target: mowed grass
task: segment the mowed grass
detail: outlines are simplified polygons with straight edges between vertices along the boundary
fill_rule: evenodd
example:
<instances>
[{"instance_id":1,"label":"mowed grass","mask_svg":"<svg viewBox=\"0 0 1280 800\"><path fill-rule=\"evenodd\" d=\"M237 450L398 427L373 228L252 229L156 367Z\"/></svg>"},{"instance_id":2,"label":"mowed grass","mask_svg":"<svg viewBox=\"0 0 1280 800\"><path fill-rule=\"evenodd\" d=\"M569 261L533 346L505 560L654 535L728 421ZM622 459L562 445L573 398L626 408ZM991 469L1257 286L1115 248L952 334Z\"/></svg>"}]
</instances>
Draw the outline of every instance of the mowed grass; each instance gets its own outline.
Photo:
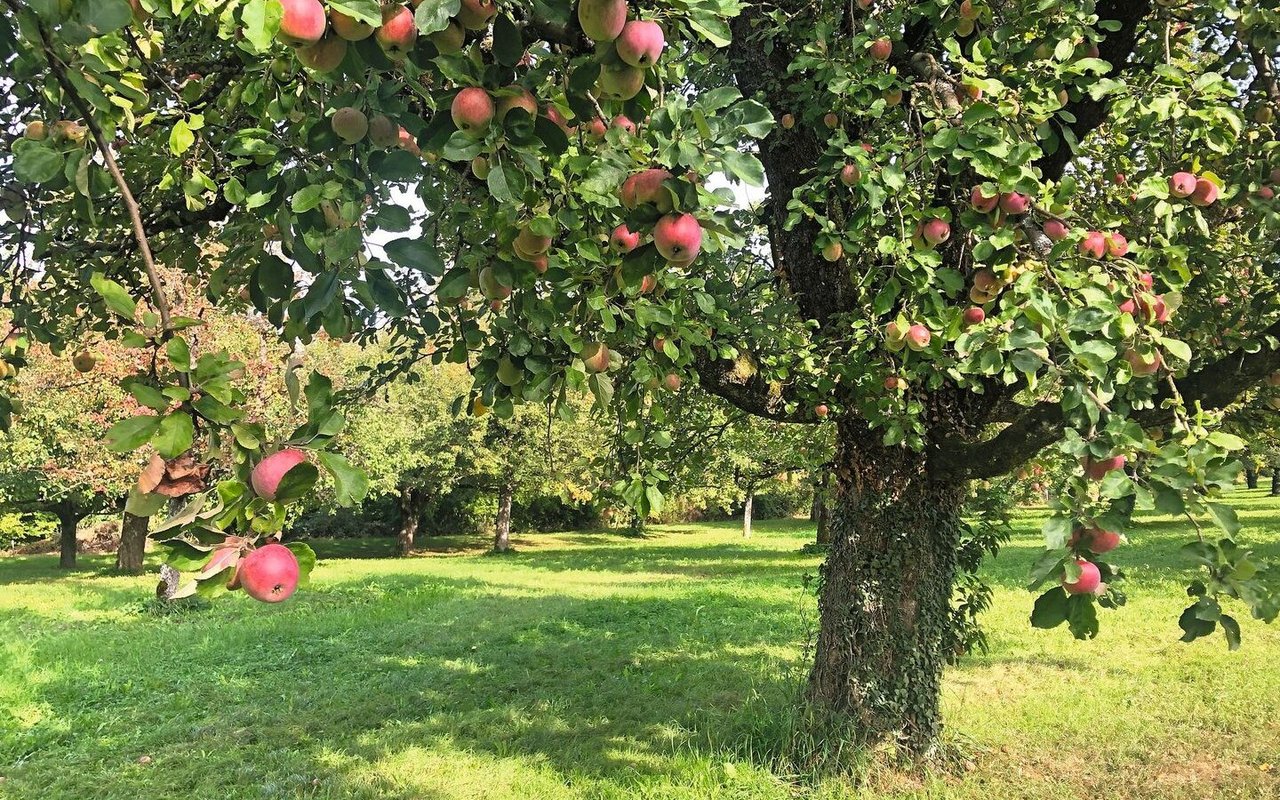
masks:
<instances>
[{"instance_id":1,"label":"mowed grass","mask_svg":"<svg viewBox=\"0 0 1280 800\"><path fill-rule=\"evenodd\" d=\"M322 543L313 588L270 608L235 595L202 610L164 616L146 610L153 580L110 576L105 558L85 559L83 570L65 575L50 557L0 559L0 798L387 798L421 800L563 798L780 800L784 798L1277 798L1280 790L1280 630L1249 620L1243 650L1229 654L1221 637L1188 645L1177 642L1185 567L1177 548L1192 533L1184 522L1150 517L1116 559L1128 572L1129 607L1104 614L1102 635L1088 643L1026 624L1033 597L1020 587L1039 547L1037 514L1026 513L1014 540L986 570L996 589L996 608L985 617L993 649L949 671L945 694L948 745L965 756L949 771L919 776L875 770L860 788L841 778L809 780L787 775L778 758L815 621L815 603L802 584L819 560L799 552L813 531L800 521L763 522L745 542L732 523L661 527L646 541L595 534L521 536L514 557L485 557L478 540L429 539L432 551L406 561L384 558L389 542ZM1280 502L1244 491L1238 495L1248 539L1267 557L1280 558Z\"/></svg>"}]
</instances>

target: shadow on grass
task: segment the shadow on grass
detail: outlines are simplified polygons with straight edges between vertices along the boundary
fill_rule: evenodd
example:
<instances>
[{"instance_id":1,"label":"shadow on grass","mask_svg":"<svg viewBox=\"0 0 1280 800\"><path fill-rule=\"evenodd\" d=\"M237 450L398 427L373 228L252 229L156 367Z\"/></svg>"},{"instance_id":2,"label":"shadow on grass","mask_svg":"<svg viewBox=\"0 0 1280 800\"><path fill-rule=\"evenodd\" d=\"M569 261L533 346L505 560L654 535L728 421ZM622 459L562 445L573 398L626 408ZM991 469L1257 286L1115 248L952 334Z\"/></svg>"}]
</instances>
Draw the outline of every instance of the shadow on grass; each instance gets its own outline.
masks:
<instances>
[{"instance_id":1,"label":"shadow on grass","mask_svg":"<svg viewBox=\"0 0 1280 800\"><path fill-rule=\"evenodd\" d=\"M412 747L478 753L497 759L516 758L550 766L558 776L628 781L678 770L676 754L705 755L761 735L761 714L742 714L790 698L795 672L777 653L794 645L804 624L795 601L736 603L732 592L699 586L667 598L622 594L587 599L549 593L533 599L507 597L491 583L392 573L311 593L276 609L212 609L205 620L130 626L126 637L107 626L86 626L73 640L49 637L32 645L43 672L34 682L46 717L5 742L0 761L21 764L9 773L8 789L20 797L94 787L94 797L141 797L136 773L120 769L121 760L143 752L155 758L154 768L179 770L196 758L208 766L191 771L190 796L213 796L280 776L244 774L263 769L318 776L332 787L352 780L351 789L330 796L356 796L368 773ZM288 755L286 768L246 761L244 748ZM376 797L431 797L430 790L379 788ZM89 729L93 737L67 736L70 731ZM67 761L76 762L76 775L64 774Z\"/></svg>"}]
</instances>

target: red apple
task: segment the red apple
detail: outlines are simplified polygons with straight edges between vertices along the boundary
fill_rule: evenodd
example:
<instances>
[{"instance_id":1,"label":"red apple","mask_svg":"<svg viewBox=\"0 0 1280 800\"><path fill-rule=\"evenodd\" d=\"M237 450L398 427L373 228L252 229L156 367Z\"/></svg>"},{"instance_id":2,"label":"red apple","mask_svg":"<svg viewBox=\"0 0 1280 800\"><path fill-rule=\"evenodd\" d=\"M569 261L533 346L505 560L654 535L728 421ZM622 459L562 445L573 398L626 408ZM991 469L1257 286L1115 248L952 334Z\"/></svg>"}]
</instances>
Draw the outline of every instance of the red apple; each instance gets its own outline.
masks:
<instances>
[{"instance_id":1,"label":"red apple","mask_svg":"<svg viewBox=\"0 0 1280 800\"><path fill-rule=\"evenodd\" d=\"M850 163L843 166L839 175L841 182L846 186L852 187L860 181L861 175L859 167L855 164Z\"/></svg>"},{"instance_id":2,"label":"red apple","mask_svg":"<svg viewBox=\"0 0 1280 800\"><path fill-rule=\"evenodd\" d=\"M886 38L881 38L873 41L869 48L869 53L874 60L882 62L888 60L892 52L892 42Z\"/></svg>"},{"instance_id":3,"label":"red apple","mask_svg":"<svg viewBox=\"0 0 1280 800\"><path fill-rule=\"evenodd\" d=\"M625 24L615 43L618 56L626 63L633 67L648 68L657 62L665 46L665 37L661 27L655 21L633 20Z\"/></svg>"},{"instance_id":4,"label":"red apple","mask_svg":"<svg viewBox=\"0 0 1280 800\"><path fill-rule=\"evenodd\" d=\"M828 416L829 412L829 407L825 404L818 404L814 410L815 415L820 418L824 418Z\"/></svg>"},{"instance_id":5,"label":"red apple","mask_svg":"<svg viewBox=\"0 0 1280 800\"><path fill-rule=\"evenodd\" d=\"M612 354L604 343L596 342L588 342L582 349L579 354L588 373L598 373L608 371Z\"/></svg>"},{"instance_id":6,"label":"red apple","mask_svg":"<svg viewBox=\"0 0 1280 800\"><path fill-rule=\"evenodd\" d=\"M1070 594L1074 595L1089 594L1098 589L1101 582L1101 576L1099 568L1094 564L1084 559L1077 559L1076 563L1079 567L1081 574L1075 582L1066 582L1065 575L1062 584L1064 589Z\"/></svg>"},{"instance_id":7,"label":"red apple","mask_svg":"<svg viewBox=\"0 0 1280 800\"><path fill-rule=\"evenodd\" d=\"M966 309L963 315L963 321L966 326L970 326L982 323L986 317L985 311L980 307L974 306Z\"/></svg>"},{"instance_id":8,"label":"red apple","mask_svg":"<svg viewBox=\"0 0 1280 800\"><path fill-rule=\"evenodd\" d=\"M913 351L921 351L929 346L931 339L931 333L928 328L921 324L916 323L912 325L907 332L906 337L906 343Z\"/></svg>"},{"instance_id":9,"label":"red apple","mask_svg":"<svg viewBox=\"0 0 1280 800\"><path fill-rule=\"evenodd\" d=\"M1114 455L1107 458L1095 460L1087 456L1084 460L1085 473L1089 480L1100 481L1110 472L1124 468L1127 462L1126 458L1122 455Z\"/></svg>"},{"instance_id":10,"label":"red apple","mask_svg":"<svg viewBox=\"0 0 1280 800\"><path fill-rule=\"evenodd\" d=\"M610 248L615 252L622 254L629 253L639 246L640 238L639 233L632 233L624 223L615 228L610 237Z\"/></svg>"},{"instance_id":11,"label":"red apple","mask_svg":"<svg viewBox=\"0 0 1280 800\"><path fill-rule=\"evenodd\" d=\"M240 584L247 594L257 600L269 603L281 602L293 594L300 578L300 568L296 556L286 547L277 543L271 543L251 551L243 557L237 575Z\"/></svg>"},{"instance_id":12,"label":"red apple","mask_svg":"<svg viewBox=\"0 0 1280 800\"><path fill-rule=\"evenodd\" d=\"M1174 174L1169 180L1169 189L1171 194L1178 198L1186 198L1192 195L1196 191L1197 180L1195 176L1188 172L1182 171Z\"/></svg>"},{"instance_id":13,"label":"red apple","mask_svg":"<svg viewBox=\"0 0 1280 800\"><path fill-rule=\"evenodd\" d=\"M277 37L284 43L294 48L316 43L323 37L327 24L325 10L319 0L278 0L284 10Z\"/></svg>"},{"instance_id":14,"label":"red apple","mask_svg":"<svg viewBox=\"0 0 1280 800\"><path fill-rule=\"evenodd\" d=\"M1255 196L1263 200L1273 200L1275 193L1271 186L1263 186L1255 191Z\"/></svg>"},{"instance_id":15,"label":"red apple","mask_svg":"<svg viewBox=\"0 0 1280 800\"><path fill-rule=\"evenodd\" d=\"M1125 236L1118 232L1109 232L1105 238L1105 247L1107 256L1114 259L1122 258L1127 254L1129 249L1128 242Z\"/></svg>"},{"instance_id":16,"label":"red apple","mask_svg":"<svg viewBox=\"0 0 1280 800\"><path fill-rule=\"evenodd\" d=\"M1030 198L1023 194L1014 192L1001 195L999 202L1000 208L1006 213L1012 215L1019 215L1025 213L1030 207Z\"/></svg>"},{"instance_id":17,"label":"red apple","mask_svg":"<svg viewBox=\"0 0 1280 800\"><path fill-rule=\"evenodd\" d=\"M1195 188L1189 199L1192 204L1199 207L1206 207L1215 202L1219 194L1218 186L1210 180L1203 178L1197 180Z\"/></svg>"},{"instance_id":18,"label":"red apple","mask_svg":"<svg viewBox=\"0 0 1280 800\"><path fill-rule=\"evenodd\" d=\"M494 117L498 123L502 123L510 111L516 108L520 108L526 111L532 119L538 116L538 102L531 92L517 85L512 85L505 88L516 93L503 96L496 101Z\"/></svg>"},{"instance_id":19,"label":"red apple","mask_svg":"<svg viewBox=\"0 0 1280 800\"><path fill-rule=\"evenodd\" d=\"M1043 230L1044 234L1052 241L1060 241L1068 237L1070 231L1065 224L1059 220L1049 220L1044 223Z\"/></svg>"},{"instance_id":20,"label":"red apple","mask_svg":"<svg viewBox=\"0 0 1280 800\"><path fill-rule=\"evenodd\" d=\"M580 26L587 37L596 42L612 41L618 37L626 24L628 9L626 0L579 0L577 12Z\"/></svg>"},{"instance_id":21,"label":"red apple","mask_svg":"<svg viewBox=\"0 0 1280 800\"><path fill-rule=\"evenodd\" d=\"M386 53L394 58L402 57L412 50L416 41L417 29L413 12L405 6L395 5L382 9L382 24L375 33L375 39Z\"/></svg>"},{"instance_id":22,"label":"red apple","mask_svg":"<svg viewBox=\"0 0 1280 800\"><path fill-rule=\"evenodd\" d=\"M674 373L667 373L662 380L663 386L669 391L675 392L679 390L682 384L680 376Z\"/></svg>"},{"instance_id":23,"label":"red apple","mask_svg":"<svg viewBox=\"0 0 1280 800\"><path fill-rule=\"evenodd\" d=\"M274 501L280 483L285 474L299 464L307 460L306 452L295 448L285 448L266 457L255 466L251 474L251 485L258 496L269 501Z\"/></svg>"},{"instance_id":24,"label":"red apple","mask_svg":"<svg viewBox=\"0 0 1280 800\"><path fill-rule=\"evenodd\" d=\"M946 242L950 238L951 232L950 224L941 219L936 218L926 221L922 227L921 232L924 240L933 246Z\"/></svg>"},{"instance_id":25,"label":"red apple","mask_svg":"<svg viewBox=\"0 0 1280 800\"><path fill-rule=\"evenodd\" d=\"M974 186L971 192L970 201L971 206L976 210L982 213L989 213L995 210L999 203L1000 197L998 192L989 196L985 194L982 186Z\"/></svg>"},{"instance_id":26,"label":"red apple","mask_svg":"<svg viewBox=\"0 0 1280 800\"><path fill-rule=\"evenodd\" d=\"M623 205L630 210L644 204L653 204L662 212L672 211L673 202L669 191L663 186L663 182L675 177L665 169L655 169L643 170L627 178L621 187L620 196Z\"/></svg>"},{"instance_id":27,"label":"red apple","mask_svg":"<svg viewBox=\"0 0 1280 800\"><path fill-rule=\"evenodd\" d=\"M461 90L455 97L451 105L451 115L456 126L473 138L482 138L487 131L495 115L495 107L491 98L483 88L469 87Z\"/></svg>"},{"instance_id":28,"label":"red apple","mask_svg":"<svg viewBox=\"0 0 1280 800\"><path fill-rule=\"evenodd\" d=\"M609 126L621 129L632 135L637 134L637 127L635 123L625 115L619 115L614 117ZM593 134L595 130L595 121L593 121L592 126ZM602 139L604 135L603 131L600 135ZM600 120L602 128L604 123Z\"/></svg>"},{"instance_id":29,"label":"red apple","mask_svg":"<svg viewBox=\"0 0 1280 800\"><path fill-rule=\"evenodd\" d=\"M702 229L697 219L692 214L670 214L659 220L654 229L653 236L656 248L668 261L683 262L691 261L700 251L703 235Z\"/></svg>"},{"instance_id":30,"label":"red apple","mask_svg":"<svg viewBox=\"0 0 1280 800\"><path fill-rule=\"evenodd\" d=\"M1157 351L1152 351L1147 354L1143 354L1131 348L1125 351L1124 358L1129 364L1132 372L1135 376L1146 377L1156 374L1162 365L1162 355Z\"/></svg>"},{"instance_id":31,"label":"red apple","mask_svg":"<svg viewBox=\"0 0 1280 800\"><path fill-rule=\"evenodd\" d=\"M1104 234L1098 231L1089 231L1079 244L1079 252L1084 256L1095 259L1101 259L1106 251L1106 238Z\"/></svg>"}]
</instances>

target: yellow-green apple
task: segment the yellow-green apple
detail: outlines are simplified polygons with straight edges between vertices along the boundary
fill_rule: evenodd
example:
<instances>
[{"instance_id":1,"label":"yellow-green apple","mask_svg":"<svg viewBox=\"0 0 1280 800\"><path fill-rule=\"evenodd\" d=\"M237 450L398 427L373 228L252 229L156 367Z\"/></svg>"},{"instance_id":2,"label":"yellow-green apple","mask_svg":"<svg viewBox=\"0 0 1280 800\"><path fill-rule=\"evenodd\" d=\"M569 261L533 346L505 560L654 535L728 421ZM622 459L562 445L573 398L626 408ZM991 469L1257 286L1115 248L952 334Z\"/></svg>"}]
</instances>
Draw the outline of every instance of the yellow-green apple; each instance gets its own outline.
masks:
<instances>
[{"instance_id":1,"label":"yellow-green apple","mask_svg":"<svg viewBox=\"0 0 1280 800\"><path fill-rule=\"evenodd\" d=\"M77 372L84 373L90 372L95 368L97 361L96 357L90 352L86 350L82 350L74 355L72 361L72 365Z\"/></svg>"},{"instance_id":2,"label":"yellow-green apple","mask_svg":"<svg viewBox=\"0 0 1280 800\"><path fill-rule=\"evenodd\" d=\"M840 121L838 115L833 112L829 112L823 116L823 120L826 127L833 130L839 127Z\"/></svg>"},{"instance_id":3,"label":"yellow-green apple","mask_svg":"<svg viewBox=\"0 0 1280 800\"><path fill-rule=\"evenodd\" d=\"M451 19L445 28L429 35L428 39L434 44L438 52L442 54L452 54L460 51L465 41L465 29L457 22Z\"/></svg>"},{"instance_id":4,"label":"yellow-green apple","mask_svg":"<svg viewBox=\"0 0 1280 800\"><path fill-rule=\"evenodd\" d=\"M479 274L479 287L483 295L490 300L504 300L510 297L513 290L499 281L492 267L484 267Z\"/></svg>"},{"instance_id":5,"label":"yellow-green apple","mask_svg":"<svg viewBox=\"0 0 1280 800\"><path fill-rule=\"evenodd\" d=\"M48 138L48 130L46 124L40 120L36 120L28 123L23 134L24 138L34 141L42 141Z\"/></svg>"},{"instance_id":6,"label":"yellow-green apple","mask_svg":"<svg viewBox=\"0 0 1280 800\"><path fill-rule=\"evenodd\" d=\"M466 28L473 30L480 30L487 27L489 22L497 13L497 8L493 0L462 0L460 9L455 18Z\"/></svg>"},{"instance_id":7,"label":"yellow-green apple","mask_svg":"<svg viewBox=\"0 0 1280 800\"><path fill-rule=\"evenodd\" d=\"M896 321L886 324L884 331L887 347L891 352L896 352L900 351L906 347L906 332L902 330L901 326Z\"/></svg>"},{"instance_id":8,"label":"yellow-green apple","mask_svg":"<svg viewBox=\"0 0 1280 800\"><path fill-rule=\"evenodd\" d=\"M398 127L388 116L381 114L375 114L369 121L368 137L373 145L380 148L389 148L395 146L398 140Z\"/></svg>"},{"instance_id":9,"label":"yellow-green apple","mask_svg":"<svg viewBox=\"0 0 1280 800\"><path fill-rule=\"evenodd\" d=\"M610 365L611 353L605 344L600 342L590 342L584 345L579 355L588 373L598 373L607 371Z\"/></svg>"},{"instance_id":10,"label":"yellow-green apple","mask_svg":"<svg viewBox=\"0 0 1280 800\"><path fill-rule=\"evenodd\" d=\"M314 44L301 47L296 50L296 56L303 65L318 72L329 72L338 67L344 59L348 48L348 41L336 36L329 36Z\"/></svg>"},{"instance_id":11,"label":"yellow-green apple","mask_svg":"<svg viewBox=\"0 0 1280 800\"><path fill-rule=\"evenodd\" d=\"M630 100L638 94L644 86L646 73L644 69L623 63L602 66L597 82L597 89L603 98L618 100Z\"/></svg>"},{"instance_id":12,"label":"yellow-green apple","mask_svg":"<svg viewBox=\"0 0 1280 800\"><path fill-rule=\"evenodd\" d=\"M781 119L781 124L783 128L789 130L795 127L795 118L793 114L789 113L785 113Z\"/></svg>"},{"instance_id":13,"label":"yellow-green apple","mask_svg":"<svg viewBox=\"0 0 1280 800\"><path fill-rule=\"evenodd\" d=\"M353 144L365 138L369 131L369 122L365 114L358 109L351 107L344 107L337 110L331 118L331 126L338 137L348 144Z\"/></svg>"},{"instance_id":14,"label":"yellow-green apple","mask_svg":"<svg viewBox=\"0 0 1280 800\"><path fill-rule=\"evenodd\" d=\"M517 255L525 260L529 260L548 251L552 243L551 237L539 236L526 226L521 228L513 242L513 249Z\"/></svg>"},{"instance_id":15,"label":"yellow-green apple","mask_svg":"<svg viewBox=\"0 0 1280 800\"><path fill-rule=\"evenodd\" d=\"M334 32L343 39L349 41L359 41L367 38L374 33L375 27L335 9L331 9L329 13L329 20Z\"/></svg>"},{"instance_id":16,"label":"yellow-green apple","mask_svg":"<svg viewBox=\"0 0 1280 800\"><path fill-rule=\"evenodd\" d=\"M840 260L843 256L843 244L839 241L831 241L822 248L821 253L824 259L829 262L835 262Z\"/></svg>"},{"instance_id":17,"label":"yellow-green apple","mask_svg":"<svg viewBox=\"0 0 1280 800\"><path fill-rule=\"evenodd\" d=\"M580 26L587 37L596 42L612 41L618 37L626 24L628 11L626 0L580 0L577 12Z\"/></svg>"}]
</instances>

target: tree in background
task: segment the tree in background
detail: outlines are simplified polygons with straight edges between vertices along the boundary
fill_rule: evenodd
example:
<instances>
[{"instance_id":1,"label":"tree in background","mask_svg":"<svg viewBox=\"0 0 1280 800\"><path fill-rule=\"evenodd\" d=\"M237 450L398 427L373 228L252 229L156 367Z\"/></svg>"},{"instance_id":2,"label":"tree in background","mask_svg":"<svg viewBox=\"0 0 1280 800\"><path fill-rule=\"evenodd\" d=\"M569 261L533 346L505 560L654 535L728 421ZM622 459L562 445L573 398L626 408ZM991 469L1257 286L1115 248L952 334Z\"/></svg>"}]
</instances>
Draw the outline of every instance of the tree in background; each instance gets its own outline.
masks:
<instances>
[{"instance_id":1,"label":"tree in background","mask_svg":"<svg viewBox=\"0 0 1280 800\"><path fill-rule=\"evenodd\" d=\"M966 556L962 508L972 481L1007 475L1051 445L1080 466L1056 501L1032 583L1051 586L1038 598L1032 624L1095 636L1100 608L1120 605L1123 551L1106 555L1138 503L1216 520L1223 538L1190 545L1200 569L1181 623L1188 641L1221 629L1234 647L1240 630L1225 601L1269 622L1278 614L1274 574L1233 541L1240 525L1219 494L1238 474L1241 439L1220 430L1221 410L1280 367L1280 307L1276 295L1277 17L1272 3L1079 0L813 2L664 4L635 12L621 0L487 4L442 0L386 7L373 0L229 0L212 10L205 0L99 0L93 3L1 0L11 13L0 24L12 86L11 127L26 126L2 167L6 194L7 305L25 332L55 347L83 319L156 356L137 379L176 404L111 432L116 448L152 446L168 457L225 449L236 468L195 510L160 526L165 535L224 536L237 557L283 524L283 505L311 489L323 467L346 503L362 494L358 476L334 449L344 422L327 379L307 379L307 422L278 443L239 412L231 358L188 359L190 321L175 313L154 257L207 277L213 298L246 296L287 342L385 336L393 372L424 359L468 365L474 403L508 420L519 403L567 403L571 392L589 390L634 446L647 435L651 392L692 379L741 410L774 421L834 426L832 544L821 574L820 631L806 700L814 723L866 745L890 740L911 755L932 754L938 740L940 675L954 637L953 596ZM731 193L703 182L715 174L769 188L761 206L730 212ZM629 475L622 496L642 511L661 504L660 470ZM185 560L213 594L236 577L214 554ZM769 270L748 282L727 251L765 252ZM374 37L327 25L329 9L380 30ZM228 246L217 266L201 260L198 231ZM1149 467L1140 483L1120 466L1139 454Z\"/></svg>"}]
</instances>

